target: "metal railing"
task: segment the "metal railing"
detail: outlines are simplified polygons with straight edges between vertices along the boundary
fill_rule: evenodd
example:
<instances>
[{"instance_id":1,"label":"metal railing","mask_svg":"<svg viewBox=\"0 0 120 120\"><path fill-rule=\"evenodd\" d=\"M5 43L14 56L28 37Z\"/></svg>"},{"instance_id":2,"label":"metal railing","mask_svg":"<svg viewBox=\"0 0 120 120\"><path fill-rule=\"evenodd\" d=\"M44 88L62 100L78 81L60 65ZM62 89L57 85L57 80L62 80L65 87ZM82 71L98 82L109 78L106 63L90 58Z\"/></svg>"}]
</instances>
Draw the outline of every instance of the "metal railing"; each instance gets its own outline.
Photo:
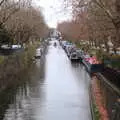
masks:
<instances>
[{"instance_id":1,"label":"metal railing","mask_svg":"<svg viewBox=\"0 0 120 120\"><path fill-rule=\"evenodd\" d=\"M118 87L120 88L120 71L107 67L105 67L103 72L102 73L107 79Z\"/></svg>"},{"instance_id":2,"label":"metal railing","mask_svg":"<svg viewBox=\"0 0 120 120\"><path fill-rule=\"evenodd\" d=\"M110 120L120 120L120 90L114 85L103 76L103 75L99 73L97 74L96 74L99 81L100 88L101 88L102 95L104 96L104 105L106 106L109 116Z\"/></svg>"}]
</instances>

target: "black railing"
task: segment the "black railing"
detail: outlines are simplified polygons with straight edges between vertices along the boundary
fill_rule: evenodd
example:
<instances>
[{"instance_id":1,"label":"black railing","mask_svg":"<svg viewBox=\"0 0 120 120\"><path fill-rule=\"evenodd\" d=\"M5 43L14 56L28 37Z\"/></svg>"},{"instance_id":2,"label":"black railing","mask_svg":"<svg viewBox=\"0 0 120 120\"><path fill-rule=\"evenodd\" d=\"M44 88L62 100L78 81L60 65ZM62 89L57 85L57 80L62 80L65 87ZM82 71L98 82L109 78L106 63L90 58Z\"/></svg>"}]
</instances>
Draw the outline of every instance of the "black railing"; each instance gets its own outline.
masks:
<instances>
[{"instance_id":1,"label":"black railing","mask_svg":"<svg viewBox=\"0 0 120 120\"><path fill-rule=\"evenodd\" d=\"M120 120L120 102L118 101L120 98L120 90L113 84L102 75L103 74L97 73L99 74L96 74L99 81L100 86L102 94L104 97L104 103L107 109L109 116L110 120ZM114 78L113 79L114 81Z\"/></svg>"},{"instance_id":2,"label":"black railing","mask_svg":"<svg viewBox=\"0 0 120 120\"><path fill-rule=\"evenodd\" d=\"M118 99L116 103L115 103L113 108L112 111L112 116L111 120L120 120L120 100Z\"/></svg>"},{"instance_id":3,"label":"black railing","mask_svg":"<svg viewBox=\"0 0 120 120\"><path fill-rule=\"evenodd\" d=\"M105 67L103 72L102 73L105 77L106 78L115 85L119 88L120 88L120 71L107 67Z\"/></svg>"}]
</instances>

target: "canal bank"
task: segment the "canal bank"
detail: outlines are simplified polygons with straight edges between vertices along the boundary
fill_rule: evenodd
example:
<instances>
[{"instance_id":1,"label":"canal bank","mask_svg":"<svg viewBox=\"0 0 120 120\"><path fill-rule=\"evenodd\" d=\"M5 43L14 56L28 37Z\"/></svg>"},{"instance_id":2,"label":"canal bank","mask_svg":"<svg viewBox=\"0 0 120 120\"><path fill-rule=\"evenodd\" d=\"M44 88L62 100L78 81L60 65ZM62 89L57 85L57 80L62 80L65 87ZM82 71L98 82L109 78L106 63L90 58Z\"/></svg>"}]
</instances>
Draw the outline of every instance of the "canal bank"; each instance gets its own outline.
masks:
<instances>
[{"instance_id":1,"label":"canal bank","mask_svg":"<svg viewBox=\"0 0 120 120\"><path fill-rule=\"evenodd\" d=\"M35 45L31 45L27 46L24 50L23 48L21 51L9 54L10 55L0 55L0 91L2 91L6 89L10 88L14 86L14 87L20 82L19 79L23 74L28 72L33 63L33 57L35 53L36 47Z\"/></svg>"}]
</instances>

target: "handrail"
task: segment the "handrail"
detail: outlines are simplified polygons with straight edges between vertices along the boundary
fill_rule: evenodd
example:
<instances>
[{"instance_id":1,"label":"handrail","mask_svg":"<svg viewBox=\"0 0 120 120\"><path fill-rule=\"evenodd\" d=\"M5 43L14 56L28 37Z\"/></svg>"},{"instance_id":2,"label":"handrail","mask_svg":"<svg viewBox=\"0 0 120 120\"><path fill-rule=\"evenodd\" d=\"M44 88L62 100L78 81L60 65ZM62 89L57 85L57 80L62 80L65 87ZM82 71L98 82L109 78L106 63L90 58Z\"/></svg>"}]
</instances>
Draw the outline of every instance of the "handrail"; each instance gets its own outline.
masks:
<instances>
[{"instance_id":1,"label":"handrail","mask_svg":"<svg viewBox=\"0 0 120 120\"><path fill-rule=\"evenodd\" d=\"M99 79L104 81L112 90L120 96L120 89L118 88L104 77L101 73L96 73L96 74Z\"/></svg>"}]
</instances>

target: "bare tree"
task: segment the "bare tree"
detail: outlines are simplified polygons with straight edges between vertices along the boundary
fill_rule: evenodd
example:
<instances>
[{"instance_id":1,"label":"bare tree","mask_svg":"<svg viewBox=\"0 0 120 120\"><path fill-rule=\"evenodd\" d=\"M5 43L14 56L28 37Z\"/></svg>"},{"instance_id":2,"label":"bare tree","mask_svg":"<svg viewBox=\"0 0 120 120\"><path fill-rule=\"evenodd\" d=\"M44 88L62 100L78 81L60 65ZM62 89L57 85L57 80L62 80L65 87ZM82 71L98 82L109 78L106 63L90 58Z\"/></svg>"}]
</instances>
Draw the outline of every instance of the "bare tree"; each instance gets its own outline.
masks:
<instances>
[{"instance_id":1,"label":"bare tree","mask_svg":"<svg viewBox=\"0 0 120 120\"><path fill-rule=\"evenodd\" d=\"M9 33L10 38L11 36L12 41L7 41L11 43L9 44L17 43L22 44L27 42L31 40L34 41L35 39L39 39L40 37L44 37L48 31L49 28L48 27L46 24L40 8L36 8L32 6L31 1L32 0L17 0L19 1L13 0L9 1L5 0L6 1L1 1L0 12L0 21L1 29L6 29L7 33Z\"/></svg>"},{"instance_id":2,"label":"bare tree","mask_svg":"<svg viewBox=\"0 0 120 120\"><path fill-rule=\"evenodd\" d=\"M112 1L106 0L70 0L67 1L72 3L70 5L74 6L73 7L73 19L76 19L77 21L81 20L78 18L83 18L82 13L86 11L87 12L86 19L87 22L85 23L88 27L89 38L94 40L96 42L101 44L105 44L105 45L108 51L109 48L107 48L108 46L107 47L108 38L112 38L112 40L111 40L114 45L114 50L116 53L116 48L120 47L120 13L119 15L120 8L119 10L120 5L118 0L110 0ZM92 32L92 36L91 34ZM105 40L102 40L103 39Z\"/></svg>"}]
</instances>

